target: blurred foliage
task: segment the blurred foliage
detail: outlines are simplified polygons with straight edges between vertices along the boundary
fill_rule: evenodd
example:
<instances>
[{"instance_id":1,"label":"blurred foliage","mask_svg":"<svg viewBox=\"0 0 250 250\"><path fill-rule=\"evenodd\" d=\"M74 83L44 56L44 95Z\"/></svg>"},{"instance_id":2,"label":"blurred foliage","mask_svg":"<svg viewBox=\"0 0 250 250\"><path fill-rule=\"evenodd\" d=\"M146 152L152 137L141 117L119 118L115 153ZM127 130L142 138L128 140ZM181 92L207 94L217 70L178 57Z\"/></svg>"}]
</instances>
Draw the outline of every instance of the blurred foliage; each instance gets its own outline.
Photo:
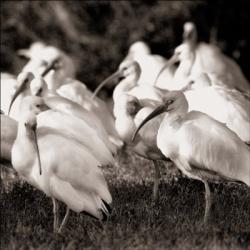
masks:
<instances>
[{"instance_id":1,"label":"blurred foliage","mask_svg":"<svg viewBox=\"0 0 250 250\"><path fill-rule=\"evenodd\" d=\"M228 55L234 58L240 65L249 79L250 73L247 55L249 55L249 30L247 26L250 22L248 2L230 1L213 3L205 1L1 1L1 71L6 71L17 74L24 62L16 54L17 49L26 48L33 42L40 40L63 49L73 57L78 67L77 77L93 89L98 83L115 70L126 53L130 44L137 40L145 40L151 47L153 52L164 56L169 57L182 38L182 28L185 21L194 21L198 27L199 39L216 43Z\"/></svg>"}]
</instances>

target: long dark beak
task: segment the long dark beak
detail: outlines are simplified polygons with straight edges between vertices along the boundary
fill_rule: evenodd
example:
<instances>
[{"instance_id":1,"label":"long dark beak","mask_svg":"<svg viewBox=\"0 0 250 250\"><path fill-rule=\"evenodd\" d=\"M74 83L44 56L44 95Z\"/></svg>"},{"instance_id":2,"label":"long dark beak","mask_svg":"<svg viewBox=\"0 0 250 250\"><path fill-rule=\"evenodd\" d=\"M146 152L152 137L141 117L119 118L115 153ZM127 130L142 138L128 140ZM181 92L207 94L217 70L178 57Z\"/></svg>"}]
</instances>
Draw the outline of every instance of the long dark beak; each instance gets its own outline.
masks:
<instances>
[{"instance_id":1,"label":"long dark beak","mask_svg":"<svg viewBox=\"0 0 250 250\"><path fill-rule=\"evenodd\" d=\"M60 60L60 58L56 58L58 59L53 60L42 73L41 76L44 77L52 70L54 69L58 69Z\"/></svg>"},{"instance_id":2,"label":"long dark beak","mask_svg":"<svg viewBox=\"0 0 250 250\"><path fill-rule=\"evenodd\" d=\"M27 88L27 84L29 80L27 79L26 79L20 84L19 89L18 87L12 98L10 104L8 112L8 116L10 114L11 108L14 102L19 95L21 93Z\"/></svg>"},{"instance_id":3,"label":"long dark beak","mask_svg":"<svg viewBox=\"0 0 250 250\"><path fill-rule=\"evenodd\" d=\"M27 87L28 79L26 80L24 80L14 94L11 100L8 112L8 116L11 110L11 108L14 102L21 92L22 93ZM50 71L54 69L57 69L59 66L58 65L60 61L60 58L56 58L58 59L52 61L48 66L42 73L41 75L42 77L46 76L49 72Z\"/></svg>"},{"instance_id":4,"label":"long dark beak","mask_svg":"<svg viewBox=\"0 0 250 250\"><path fill-rule=\"evenodd\" d=\"M166 109L166 104L163 104L159 106L146 117L141 123L134 133L132 137L132 142L134 142L136 136L141 128L149 121L155 117L166 111L167 107Z\"/></svg>"},{"instance_id":5,"label":"long dark beak","mask_svg":"<svg viewBox=\"0 0 250 250\"><path fill-rule=\"evenodd\" d=\"M36 129L37 131L37 126L34 126L30 129L32 129L34 135L35 145L37 154L39 169L40 176L42 174L42 170L41 161L39 149L38 144L37 136L37 132Z\"/></svg>"},{"instance_id":6,"label":"long dark beak","mask_svg":"<svg viewBox=\"0 0 250 250\"><path fill-rule=\"evenodd\" d=\"M160 76L166 68L170 67L178 61L178 57L175 53L163 66L160 70L155 79L153 86L155 86Z\"/></svg>"},{"instance_id":7,"label":"long dark beak","mask_svg":"<svg viewBox=\"0 0 250 250\"><path fill-rule=\"evenodd\" d=\"M102 88L107 84L109 84L113 82L118 80L123 77L123 75L124 69L120 69L118 70L108 77L103 81L99 85L95 90L91 98L93 100L96 95L97 97L97 95Z\"/></svg>"}]
</instances>

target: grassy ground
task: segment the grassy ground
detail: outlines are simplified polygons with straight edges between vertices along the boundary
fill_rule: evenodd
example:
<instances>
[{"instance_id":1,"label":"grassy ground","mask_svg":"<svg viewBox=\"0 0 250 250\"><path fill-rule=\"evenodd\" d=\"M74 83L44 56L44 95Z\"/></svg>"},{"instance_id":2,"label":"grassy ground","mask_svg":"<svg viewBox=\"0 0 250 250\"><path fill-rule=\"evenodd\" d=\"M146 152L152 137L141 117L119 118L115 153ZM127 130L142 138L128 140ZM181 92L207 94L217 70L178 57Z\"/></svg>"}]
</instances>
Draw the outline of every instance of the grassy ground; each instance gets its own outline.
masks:
<instances>
[{"instance_id":1,"label":"grassy ground","mask_svg":"<svg viewBox=\"0 0 250 250\"><path fill-rule=\"evenodd\" d=\"M8 191L4 188L5 184L1 182L1 249L139 249L250 249L250 191L245 185L229 184L212 184L211 188L213 195L213 205L209 225L205 228L202 223L204 208L204 188L202 183L181 177L177 178L173 175L174 172L163 166L161 170L163 175L160 191L160 200L155 204L151 201L152 187L153 165L147 161L139 158L128 150L119 155L120 168L116 167L104 170L114 200L112 216L107 222L102 223L82 214L78 215L72 212L68 223L62 235L53 235L52 230L53 217L51 200L38 190L34 190L30 185L18 181L10 185ZM61 208L62 217L65 208Z\"/></svg>"}]
</instances>

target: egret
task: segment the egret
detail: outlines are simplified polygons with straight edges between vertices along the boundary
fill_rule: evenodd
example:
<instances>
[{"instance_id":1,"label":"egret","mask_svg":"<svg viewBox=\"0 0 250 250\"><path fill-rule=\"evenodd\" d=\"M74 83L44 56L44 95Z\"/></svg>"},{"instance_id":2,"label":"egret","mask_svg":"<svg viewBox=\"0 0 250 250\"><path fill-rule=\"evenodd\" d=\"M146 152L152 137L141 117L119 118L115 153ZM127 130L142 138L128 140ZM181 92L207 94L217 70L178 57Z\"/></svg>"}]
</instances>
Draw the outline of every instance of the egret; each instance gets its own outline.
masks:
<instances>
[{"instance_id":1,"label":"egret","mask_svg":"<svg viewBox=\"0 0 250 250\"><path fill-rule=\"evenodd\" d=\"M165 97L163 104L157 107L139 126L135 132L132 140L134 140L136 135L143 125L156 116L166 112L157 134L157 145L166 158L171 159L180 170L186 175L191 178L199 180L203 182L205 186L205 193L206 205L204 219L205 224L208 219L211 202L211 196L208 181L213 180L217 180L240 181L250 186L250 149L238 136L224 125L205 114L197 111L188 112L188 103L184 95L181 91L173 91L168 93Z\"/></svg>"},{"instance_id":2,"label":"egret","mask_svg":"<svg viewBox=\"0 0 250 250\"><path fill-rule=\"evenodd\" d=\"M61 232L66 223L69 215L69 211L72 210L78 213L85 211L98 219L103 219L110 214L110 206L112 198L102 172L98 166L104 165L90 151L76 140L69 138L57 130L52 129L45 126L39 126L41 112L46 105L41 97L30 96L25 98L22 102L22 118L18 126L18 133L12 149L12 164L21 177L23 177L28 183L42 191L53 199L54 225L54 232ZM67 210L64 218L59 228L58 200L66 204ZM38 173L41 166L42 173Z\"/></svg>"},{"instance_id":3,"label":"egret","mask_svg":"<svg viewBox=\"0 0 250 250\"><path fill-rule=\"evenodd\" d=\"M184 28L183 43L176 48L173 56L163 68L171 66L174 63L179 61L180 63L174 74L174 84L178 86L178 90L185 86L190 79L194 79L202 73L210 73L218 75L221 78L223 78L222 84L226 87L236 89L243 92L250 92L250 85L237 63L233 60L227 56L222 53L219 48L213 45L202 42L198 43L197 40L197 31L195 25L189 22L184 24Z\"/></svg>"}]
</instances>

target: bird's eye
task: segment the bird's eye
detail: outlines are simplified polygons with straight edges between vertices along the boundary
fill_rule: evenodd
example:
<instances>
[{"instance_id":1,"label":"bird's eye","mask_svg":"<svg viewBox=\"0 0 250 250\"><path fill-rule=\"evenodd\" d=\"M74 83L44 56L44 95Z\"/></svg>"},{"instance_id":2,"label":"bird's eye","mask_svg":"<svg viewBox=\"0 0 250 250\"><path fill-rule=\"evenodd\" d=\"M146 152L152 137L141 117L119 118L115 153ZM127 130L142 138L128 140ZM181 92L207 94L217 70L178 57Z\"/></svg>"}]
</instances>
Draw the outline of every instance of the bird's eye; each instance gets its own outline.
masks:
<instances>
[{"instance_id":1,"label":"bird's eye","mask_svg":"<svg viewBox=\"0 0 250 250\"><path fill-rule=\"evenodd\" d=\"M40 108L41 106L42 105L38 104L37 103L36 108Z\"/></svg>"},{"instance_id":2,"label":"bird's eye","mask_svg":"<svg viewBox=\"0 0 250 250\"><path fill-rule=\"evenodd\" d=\"M172 104L174 101L175 100L171 99L167 101L168 104Z\"/></svg>"},{"instance_id":3,"label":"bird's eye","mask_svg":"<svg viewBox=\"0 0 250 250\"><path fill-rule=\"evenodd\" d=\"M44 60L43 59L41 63L42 65L43 66L47 67L48 66L48 62Z\"/></svg>"},{"instance_id":4,"label":"bird's eye","mask_svg":"<svg viewBox=\"0 0 250 250\"><path fill-rule=\"evenodd\" d=\"M38 89L38 90L36 94L38 96L41 94L42 90L42 88Z\"/></svg>"}]
</instances>

